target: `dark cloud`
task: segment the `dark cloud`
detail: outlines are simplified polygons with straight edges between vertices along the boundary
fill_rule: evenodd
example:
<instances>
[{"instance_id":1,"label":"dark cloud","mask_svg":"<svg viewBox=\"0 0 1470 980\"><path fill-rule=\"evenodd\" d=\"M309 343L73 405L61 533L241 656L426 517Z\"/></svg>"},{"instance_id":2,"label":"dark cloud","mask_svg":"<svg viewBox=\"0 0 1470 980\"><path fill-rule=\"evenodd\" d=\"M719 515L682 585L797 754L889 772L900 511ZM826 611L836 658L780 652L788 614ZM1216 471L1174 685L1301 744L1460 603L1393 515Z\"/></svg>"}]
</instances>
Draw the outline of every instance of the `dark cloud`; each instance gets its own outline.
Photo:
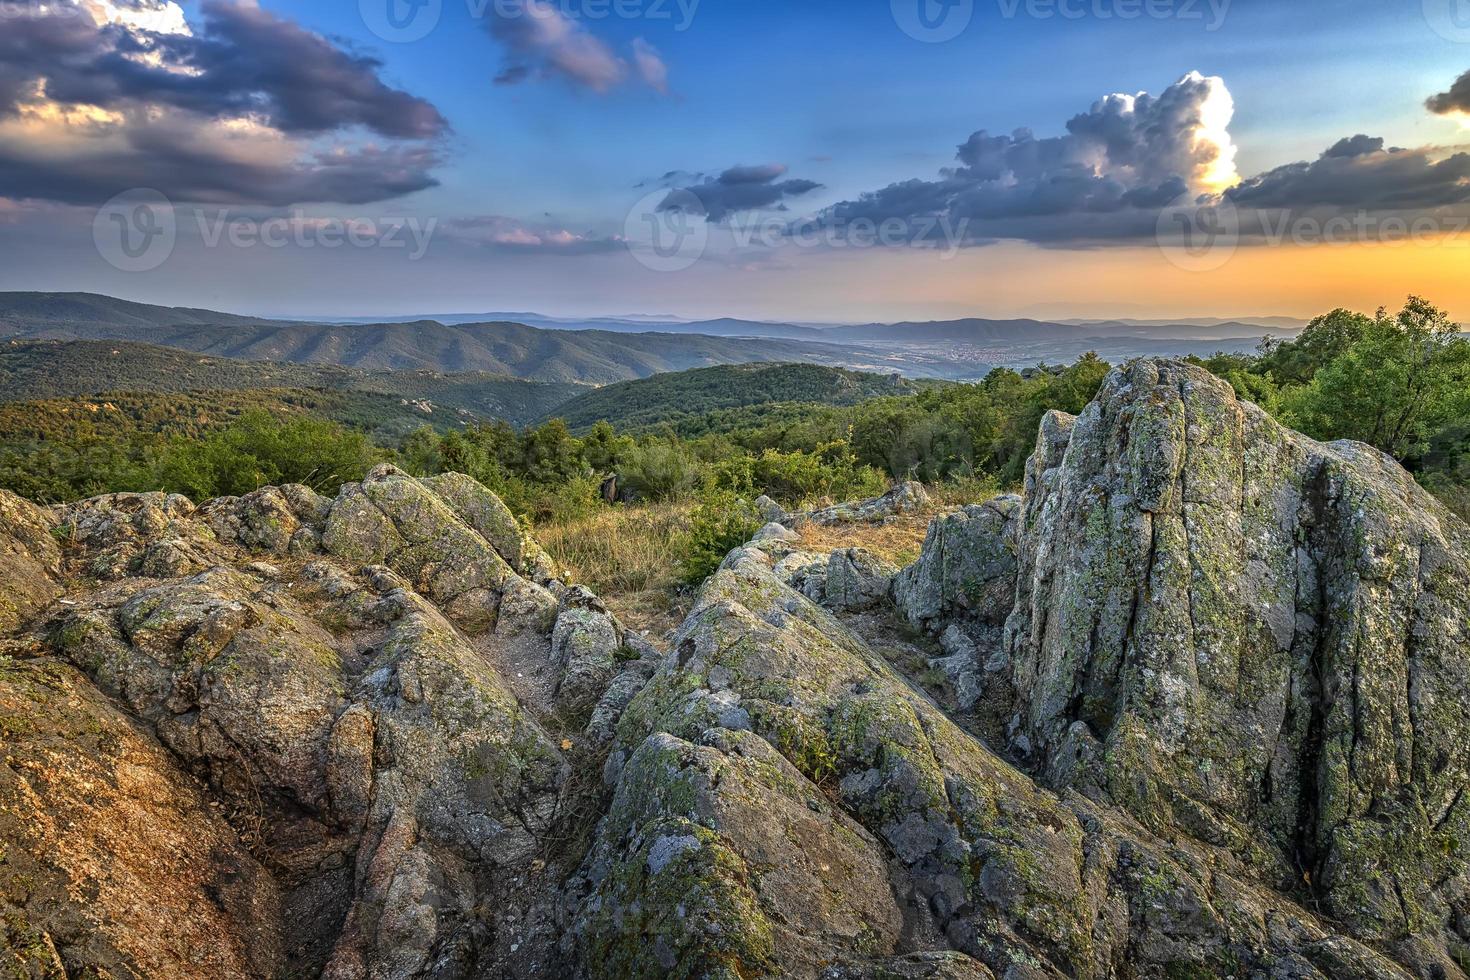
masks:
<instances>
[{"instance_id":1,"label":"dark cloud","mask_svg":"<svg viewBox=\"0 0 1470 980\"><path fill-rule=\"evenodd\" d=\"M1459 152L1446 155L1433 148L1407 149L1383 149L1384 141L1360 135L1339 142L1315 161L1289 164L1248 179L1225 194L1235 206L1262 209L1309 209L1326 207L1367 211L1414 211L1463 204L1470 200L1470 154Z\"/></svg>"},{"instance_id":2,"label":"dark cloud","mask_svg":"<svg viewBox=\"0 0 1470 980\"><path fill-rule=\"evenodd\" d=\"M781 179L789 169L783 164L764 164L751 166L739 165L732 167L715 177L705 177L702 181L675 188L660 206L659 210L697 211L710 222L721 222L735 212L780 208L785 208L787 200L807 194L821 188L821 184L805 179ZM665 179L674 177L677 172L670 172Z\"/></svg>"},{"instance_id":3,"label":"dark cloud","mask_svg":"<svg viewBox=\"0 0 1470 980\"><path fill-rule=\"evenodd\" d=\"M384 83L377 60L345 48L251 4L204 0L201 25L185 28L181 7L156 0L113 0L122 20L99 25L79 4L0 1L0 123L41 131L40 138L0 139L0 185L7 196L94 204L132 186L153 187L181 202L279 205L314 202L368 203L435 186L430 170L440 162L437 141L449 128L433 104ZM386 146L361 145L351 134L364 131L387 140Z\"/></svg>"},{"instance_id":4,"label":"dark cloud","mask_svg":"<svg viewBox=\"0 0 1470 980\"><path fill-rule=\"evenodd\" d=\"M57 14L58 8L22 7L0 0L0 4L10 7L0 39L1 112L13 114L38 80L45 78L46 98L57 103L117 109L140 103L168 106L215 118L252 114L285 133L319 134L359 124L387 138L430 139L446 131L447 123L431 103L386 85L379 76L380 61L344 50L315 34L259 8L218 0L205 0L203 30L197 35L150 32L115 24L99 28L75 13Z\"/></svg>"},{"instance_id":5,"label":"dark cloud","mask_svg":"<svg viewBox=\"0 0 1470 980\"><path fill-rule=\"evenodd\" d=\"M1385 141L1381 138L1368 137L1362 134L1340 140L1324 152L1323 156L1329 158L1353 158L1378 152L1383 150Z\"/></svg>"},{"instance_id":6,"label":"dark cloud","mask_svg":"<svg viewBox=\"0 0 1470 980\"><path fill-rule=\"evenodd\" d=\"M0 147L0 186L8 197L87 205L98 204L126 190L143 187L158 189L177 203L283 206L310 202L364 204L395 198L439 184L429 171L441 162L433 149L426 147L361 148L348 151L321 152L290 161L250 161L198 146L192 131L134 131L127 146L66 160L27 157L15 148Z\"/></svg>"},{"instance_id":7,"label":"dark cloud","mask_svg":"<svg viewBox=\"0 0 1470 980\"><path fill-rule=\"evenodd\" d=\"M494 81L500 85L520 84L534 77L559 78L576 86L604 94L633 76L663 95L668 93L668 69L657 50L642 38L633 40L631 52L632 63L615 53L611 47L547 0L500 0L491 6L490 32L506 49L508 61Z\"/></svg>"},{"instance_id":8,"label":"dark cloud","mask_svg":"<svg viewBox=\"0 0 1470 980\"><path fill-rule=\"evenodd\" d=\"M1434 95L1426 101L1426 107L1433 113L1444 115L1459 113L1470 113L1470 70L1458 77L1448 91Z\"/></svg>"},{"instance_id":9,"label":"dark cloud","mask_svg":"<svg viewBox=\"0 0 1470 980\"><path fill-rule=\"evenodd\" d=\"M1039 138L1027 128L1002 136L979 130L957 148L957 166L942 171L936 180L912 179L839 203L822 214L822 221L836 227L863 223L948 221L949 228L966 227L969 244L988 243L1004 237L1046 242L1122 238L1154 233L1158 209L1210 189L1213 183L1233 175L1234 149L1225 130L1234 109L1223 81L1191 73L1156 97L1147 94L1107 96L1067 122L1065 136Z\"/></svg>"}]
</instances>

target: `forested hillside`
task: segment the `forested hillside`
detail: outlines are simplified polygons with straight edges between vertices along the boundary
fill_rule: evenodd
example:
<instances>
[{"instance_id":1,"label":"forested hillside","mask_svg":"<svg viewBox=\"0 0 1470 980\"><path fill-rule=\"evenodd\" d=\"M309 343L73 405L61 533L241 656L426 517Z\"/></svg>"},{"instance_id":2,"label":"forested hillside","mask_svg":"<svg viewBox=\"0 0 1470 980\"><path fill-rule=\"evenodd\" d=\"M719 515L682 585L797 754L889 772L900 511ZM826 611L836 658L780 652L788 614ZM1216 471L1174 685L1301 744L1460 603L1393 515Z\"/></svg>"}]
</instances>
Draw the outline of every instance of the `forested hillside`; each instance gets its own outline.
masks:
<instances>
[{"instance_id":1,"label":"forested hillside","mask_svg":"<svg viewBox=\"0 0 1470 980\"><path fill-rule=\"evenodd\" d=\"M848 406L878 396L912 394L933 383L910 381L895 375L881 375L806 364L748 364L713 367L660 375L588 391L549 412L547 417L560 417L575 431L585 430L597 421L608 421L621 429L640 430L663 426L682 432L687 424L715 411L789 402Z\"/></svg>"},{"instance_id":2,"label":"forested hillside","mask_svg":"<svg viewBox=\"0 0 1470 980\"><path fill-rule=\"evenodd\" d=\"M579 385L527 381L489 372L444 373L432 371L365 371L330 365L300 365L205 356L156 345L104 341L26 342L13 340L0 346L0 402L96 395L112 392L173 393L228 390L305 389L376 394L419 403L434 411L443 410L462 419L505 419L519 424L531 421L587 389ZM423 408L410 407L404 414L423 413ZM449 424L453 418L434 419Z\"/></svg>"}]
</instances>

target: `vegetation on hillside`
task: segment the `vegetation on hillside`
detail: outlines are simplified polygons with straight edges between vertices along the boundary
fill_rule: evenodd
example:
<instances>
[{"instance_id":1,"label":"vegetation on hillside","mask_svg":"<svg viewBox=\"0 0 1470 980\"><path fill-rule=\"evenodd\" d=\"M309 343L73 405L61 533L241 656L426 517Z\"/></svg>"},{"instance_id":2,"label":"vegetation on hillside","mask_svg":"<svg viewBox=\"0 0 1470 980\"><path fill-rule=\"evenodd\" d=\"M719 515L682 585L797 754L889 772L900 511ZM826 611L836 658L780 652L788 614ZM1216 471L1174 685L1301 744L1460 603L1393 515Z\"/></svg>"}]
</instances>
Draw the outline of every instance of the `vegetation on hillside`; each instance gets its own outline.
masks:
<instances>
[{"instance_id":1,"label":"vegetation on hillside","mask_svg":"<svg viewBox=\"0 0 1470 980\"><path fill-rule=\"evenodd\" d=\"M389 430L380 438L400 438L427 419L442 428L478 419L501 418L520 424L530 422L586 390L583 386L529 381L500 374L480 372L445 374L432 371L366 371L329 365L301 365L204 356L170 348L123 342L10 342L0 345L0 402L47 400L122 392L168 394L244 392L279 389L306 390L338 396L353 393L391 398L398 408L367 421ZM359 425L358 418L340 417L345 424Z\"/></svg>"},{"instance_id":2,"label":"vegetation on hillside","mask_svg":"<svg viewBox=\"0 0 1470 980\"><path fill-rule=\"evenodd\" d=\"M911 394L936 382L915 382L898 377L806 364L745 364L696 369L616 384L586 392L547 414L563 419L574 431L584 431L598 421L608 421L621 429L637 432L668 428L683 436L704 434L701 423L711 412L786 403L852 405L878 396Z\"/></svg>"}]
</instances>

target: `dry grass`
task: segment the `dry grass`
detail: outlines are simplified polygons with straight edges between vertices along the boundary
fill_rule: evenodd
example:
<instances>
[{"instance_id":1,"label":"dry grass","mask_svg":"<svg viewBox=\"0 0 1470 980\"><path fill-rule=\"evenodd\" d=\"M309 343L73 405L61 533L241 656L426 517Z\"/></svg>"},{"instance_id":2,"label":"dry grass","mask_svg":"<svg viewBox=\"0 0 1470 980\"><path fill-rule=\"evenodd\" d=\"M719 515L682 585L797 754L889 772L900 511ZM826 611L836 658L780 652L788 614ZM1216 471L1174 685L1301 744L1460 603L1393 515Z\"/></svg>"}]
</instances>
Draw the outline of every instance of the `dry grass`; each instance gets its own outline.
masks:
<instances>
[{"instance_id":1,"label":"dry grass","mask_svg":"<svg viewBox=\"0 0 1470 980\"><path fill-rule=\"evenodd\" d=\"M808 524L800 529L802 550L820 553L849 548L862 548L900 567L910 565L917 560L930 523L935 515L934 510L900 517L885 524L850 524L827 527Z\"/></svg>"},{"instance_id":2,"label":"dry grass","mask_svg":"<svg viewBox=\"0 0 1470 980\"><path fill-rule=\"evenodd\" d=\"M920 513L901 516L884 524L853 524L828 527L809 525L801 529L801 545L806 550L821 553L847 548L862 548L900 567L905 567L917 561L930 524L935 517L965 505L983 502L1001 492L993 478L957 478L938 484L926 485L932 504Z\"/></svg>"},{"instance_id":3,"label":"dry grass","mask_svg":"<svg viewBox=\"0 0 1470 980\"><path fill-rule=\"evenodd\" d=\"M589 518L537 528L536 538L573 581L590 587L626 625L659 640L675 627L689 608L689 597L680 591L678 539L687 529L693 503L679 502L642 507L621 507L600 511Z\"/></svg>"},{"instance_id":4,"label":"dry grass","mask_svg":"<svg viewBox=\"0 0 1470 980\"><path fill-rule=\"evenodd\" d=\"M538 528L535 537L575 582L589 586L626 625L657 640L671 635L689 609L693 598L680 579L679 537L687 531L694 503L687 501L600 510L589 517L560 523L547 523ZM935 505L923 513L904 516L882 525L807 526L801 530L801 547L816 553L859 546L903 568L917 560L932 517L955 507L988 499L997 491L991 481L969 480L929 487Z\"/></svg>"}]
</instances>

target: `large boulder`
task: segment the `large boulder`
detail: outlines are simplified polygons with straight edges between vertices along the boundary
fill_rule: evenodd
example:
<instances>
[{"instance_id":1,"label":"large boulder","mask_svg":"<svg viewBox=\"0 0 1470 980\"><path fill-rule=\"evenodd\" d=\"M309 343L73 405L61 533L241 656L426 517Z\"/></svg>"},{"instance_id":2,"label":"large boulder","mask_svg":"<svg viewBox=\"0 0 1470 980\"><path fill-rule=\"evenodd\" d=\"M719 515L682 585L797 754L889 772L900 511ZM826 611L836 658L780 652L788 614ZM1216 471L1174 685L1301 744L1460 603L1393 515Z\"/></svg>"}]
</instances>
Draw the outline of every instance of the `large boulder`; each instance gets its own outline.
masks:
<instances>
[{"instance_id":1,"label":"large boulder","mask_svg":"<svg viewBox=\"0 0 1470 980\"><path fill-rule=\"evenodd\" d=\"M592 597L578 593L589 629L554 629L559 600L511 568L502 547L524 568L536 568L539 548L501 536L494 496L457 481L435 481L458 505L398 471L382 467L329 502L300 487L272 488L199 506L165 494L118 494L48 512L0 495L0 566L16 608L0 637L0 968L18 950L20 976L72 975L246 977L319 975L346 980L404 980L560 972L547 859L563 833L571 769L557 707L515 695L520 669L541 666L566 677L606 738L653 665L646 652L623 657L621 627ZM585 761L586 785L600 780L600 759Z\"/></svg>"},{"instance_id":2,"label":"large boulder","mask_svg":"<svg viewBox=\"0 0 1470 980\"><path fill-rule=\"evenodd\" d=\"M1174 362L1141 361L1113 373L1080 417L1048 416L1027 471L1025 503L1003 502L1005 522L974 511L935 526L919 564L900 579L900 603L914 623L937 633L957 628L977 641L976 660L1006 663L1008 748L1038 769L1047 783L1121 805L1154 832L1186 834L1248 856L1255 875L1323 908L1357 935L1383 944L1428 976L1470 953L1470 883L1465 846L1470 827L1470 532L1388 457L1355 443L1320 444L1284 428L1202 369ZM1003 635L993 629L1007 604Z\"/></svg>"},{"instance_id":3,"label":"large boulder","mask_svg":"<svg viewBox=\"0 0 1470 980\"><path fill-rule=\"evenodd\" d=\"M146 977L173 980L213 977L238 980L279 975L287 964L281 897L275 881L177 759L68 664L49 657L15 660L0 654L0 976L52 980L70 977Z\"/></svg>"}]
</instances>

